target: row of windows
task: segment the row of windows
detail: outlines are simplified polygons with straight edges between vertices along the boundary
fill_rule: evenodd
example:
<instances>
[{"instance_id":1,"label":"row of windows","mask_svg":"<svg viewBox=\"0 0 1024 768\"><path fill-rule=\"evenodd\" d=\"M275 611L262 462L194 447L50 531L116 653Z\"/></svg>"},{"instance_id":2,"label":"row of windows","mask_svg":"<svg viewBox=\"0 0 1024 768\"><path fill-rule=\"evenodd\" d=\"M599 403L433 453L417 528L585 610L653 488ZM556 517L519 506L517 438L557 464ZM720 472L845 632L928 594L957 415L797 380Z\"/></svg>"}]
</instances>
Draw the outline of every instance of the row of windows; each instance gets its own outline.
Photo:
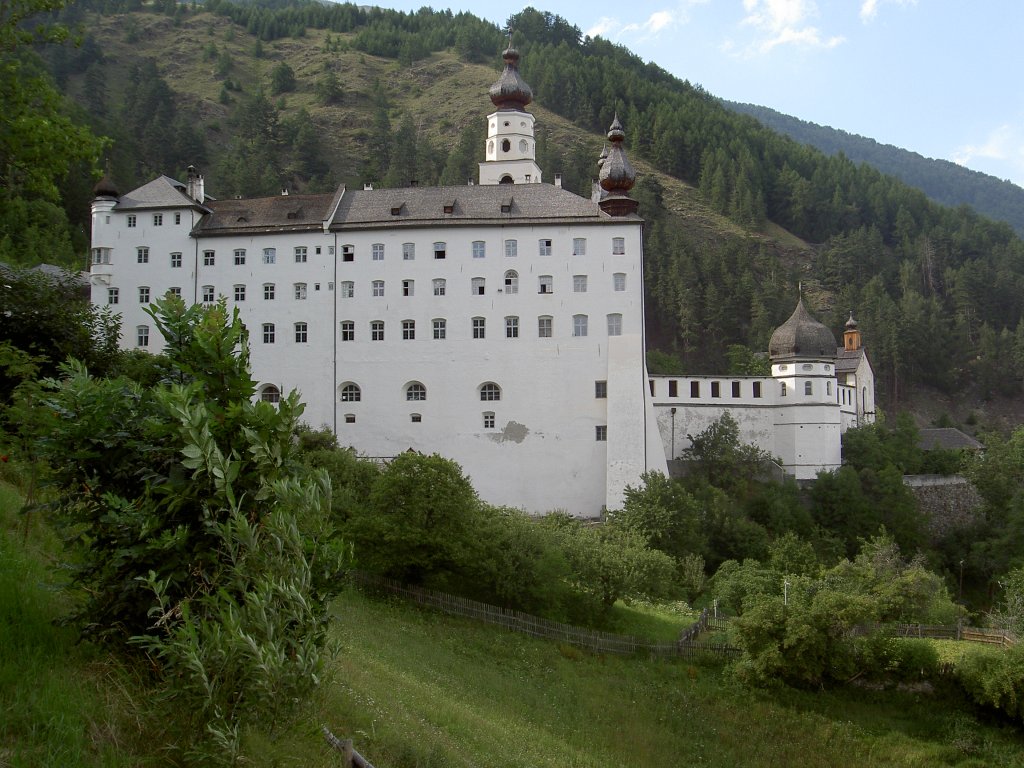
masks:
<instances>
[{"instance_id":1,"label":"row of windows","mask_svg":"<svg viewBox=\"0 0 1024 768\"><path fill-rule=\"evenodd\" d=\"M160 213L152 214L152 222L153 226L163 226L164 222L164 214ZM126 218L128 228L136 228L138 221L136 214L128 214ZM182 220L181 213L175 211L172 215L174 225L180 225Z\"/></svg>"},{"instance_id":2,"label":"row of windows","mask_svg":"<svg viewBox=\"0 0 1024 768\"><path fill-rule=\"evenodd\" d=\"M110 248L93 248L93 264L110 264ZM502 242L505 257L518 257L518 240L508 239ZM448 251L447 242L433 242L432 253L434 259L446 259ZM573 238L572 255L587 255L587 238ZM262 248L262 263L268 265L277 264L277 248ZM471 248L472 258L486 258L486 241L473 241ZM416 243L402 243L402 258L406 261L416 260ZM293 248L294 263L306 263L308 259L308 246L297 246ZM385 245L381 243L371 244L371 260L383 261L385 257ZM552 239L539 239L538 244L538 254L542 256L552 255ZM342 261L352 263L355 259L355 246L344 244L341 248ZM616 236L612 241L612 255L621 255L625 254L625 239ZM137 264L149 263L150 250L148 246L137 246ZM234 249L233 262L237 267L247 263L247 249ZM203 266L216 266L216 250L203 250ZM171 268L182 268L182 252L170 253ZM162 225L162 214L154 214L154 226ZM128 215L128 227L135 227L135 215ZM334 246L328 246L328 254L332 256L336 253ZM318 255L322 253L322 246L315 246L314 253ZM175 213L175 224L180 223L180 214Z\"/></svg>"},{"instance_id":3,"label":"row of windows","mask_svg":"<svg viewBox=\"0 0 1024 768\"><path fill-rule=\"evenodd\" d=\"M555 319L551 316L539 316L537 320L537 337L542 338L549 338L553 336ZM587 315L574 315L572 321L572 336L577 337L584 337L588 335L589 319ZM505 338L519 338L521 325L519 316L506 316L503 325ZM483 317L472 317L471 322L471 335L473 339L483 339L487 337L487 320ZM606 316L607 332L609 336L618 336L622 334L622 314L614 313ZM446 340L448 327L446 318L436 318L431 321L432 338L438 340ZM380 319L369 322L370 341L385 341L385 322ZM341 342L356 341L356 325L354 321L346 320L340 323ZM416 321L411 319L401 320L401 339L406 340L416 340Z\"/></svg>"},{"instance_id":4,"label":"row of windows","mask_svg":"<svg viewBox=\"0 0 1024 768\"><path fill-rule=\"evenodd\" d=\"M710 398L722 398L722 382L716 381L710 381ZM690 381L690 398L701 398L701 381ZM678 397L678 380L668 380L668 398ZM762 381L752 381L752 398L762 398ZM741 398L741 381L732 381L730 391L733 398ZM804 381L804 394L808 396L813 395L813 381ZM780 396L784 397L788 396L788 387L786 382L780 382ZM832 384L831 380L826 380L826 396L832 396ZM655 383L652 379L649 384L652 396L655 396Z\"/></svg>"}]
</instances>

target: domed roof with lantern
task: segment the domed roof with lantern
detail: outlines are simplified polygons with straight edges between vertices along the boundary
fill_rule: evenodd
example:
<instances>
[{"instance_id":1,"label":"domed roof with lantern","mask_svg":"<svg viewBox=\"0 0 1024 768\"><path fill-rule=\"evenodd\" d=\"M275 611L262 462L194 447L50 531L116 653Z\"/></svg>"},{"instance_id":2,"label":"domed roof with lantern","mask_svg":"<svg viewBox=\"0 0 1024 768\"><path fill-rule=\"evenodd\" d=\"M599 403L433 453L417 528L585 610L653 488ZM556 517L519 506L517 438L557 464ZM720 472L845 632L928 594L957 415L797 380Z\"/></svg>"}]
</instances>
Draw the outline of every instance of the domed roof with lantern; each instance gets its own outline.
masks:
<instances>
[{"instance_id":1,"label":"domed roof with lantern","mask_svg":"<svg viewBox=\"0 0 1024 768\"><path fill-rule=\"evenodd\" d=\"M796 308L788 320L775 330L769 343L769 357L773 362L798 359L835 360L837 352L837 345L833 333L823 324L812 317L805 307L801 295Z\"/></svg>"},{"instance_id":2,"label":"domed roof with lantern","mask_svg":"<svg viewBox=\"0 0 1024 768\"><path fill-rule=\"evenodd\" d=\"M522 78L518 69L518 63L520 56L517 50L513 48L510 41L509 45L503 53L504 69L500 77L489 89L490 100L500 110L512 110L523 111L527 105L531 103L533 97L531 88Z\"/></svg>"}]
</instances>

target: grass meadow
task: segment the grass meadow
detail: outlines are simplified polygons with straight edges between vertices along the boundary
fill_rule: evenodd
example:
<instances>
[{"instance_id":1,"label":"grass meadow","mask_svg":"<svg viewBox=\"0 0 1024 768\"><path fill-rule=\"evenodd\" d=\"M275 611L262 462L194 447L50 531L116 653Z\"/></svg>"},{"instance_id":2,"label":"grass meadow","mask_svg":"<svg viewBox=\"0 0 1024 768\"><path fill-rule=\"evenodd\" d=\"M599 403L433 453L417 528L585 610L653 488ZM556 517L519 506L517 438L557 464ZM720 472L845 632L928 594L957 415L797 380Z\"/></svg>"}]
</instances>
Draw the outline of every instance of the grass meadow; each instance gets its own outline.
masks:
<instances>
[{"instance_id":1,"label":"grass meadow","mask_svg":"<svg viewBox=\"0 0 1024 768\"><path fill-rule=\"evenodd\" d=\"M576 649L421 610L393 599L372 599L348 587L332 605L332 640L338 652L316 700L306 704L295 722L273 724L272 734L246 734L248 766L334 768L342 762L321 737L321 724L353 743L378 768L420 768L448 766L585 768L611 766L822 766L964 766L1024 766L1024 737L1019 730L971 709L954 690L886 691L858 688L824 691L752 691L734 683L721 665L592 655ZM191 736L175 728L173 711L156 707L141 675L101 651L76 642L74 631L53 624L69 608L52 568L60 546L44 523L17 515L22 500L8 486L0 489L0 766L168 766L166 746ZM679 606L620 609L614 620L617 630L670 637L691 619Z\"/></svg>"}]
</instances>

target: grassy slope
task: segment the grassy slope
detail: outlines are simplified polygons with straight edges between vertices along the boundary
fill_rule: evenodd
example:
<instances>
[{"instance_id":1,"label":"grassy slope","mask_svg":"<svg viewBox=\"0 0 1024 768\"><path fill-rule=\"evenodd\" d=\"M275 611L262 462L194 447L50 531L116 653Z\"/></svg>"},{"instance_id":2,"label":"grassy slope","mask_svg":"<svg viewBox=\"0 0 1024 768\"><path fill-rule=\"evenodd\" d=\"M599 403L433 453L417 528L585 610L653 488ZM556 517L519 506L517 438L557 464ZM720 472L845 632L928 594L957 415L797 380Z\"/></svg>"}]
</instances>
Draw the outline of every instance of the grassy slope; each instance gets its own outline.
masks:
<instances>
[{"instance_id":1,"label":"grassy slope","mask_svg":"<svg viewBox=\"0 0 1024 768\"><path fill-rule=\"evenodd\" d=\"M753 692L732 684L719 667L632 658L596 657L572 649L416 609L398 602L378 602L348 590L336 600L333 634L339 653L326 686L296 724L279 724L272 738L249 733L247 745L251 766L338 766L317 730L325 722L338 736L354 738L357 748L379 768L412 766L551 767L708 765L713 766L1024 766L1024 739L1019 731L978 720L957 701L933 695L852 689L832 692ZM125 667L87 646L74 644L74 634L51 623L68 609L46 569L59 547L44 524L34 521L25 538L18 494L0 483L0 766L167 765L167 742L186 738L149 706L147 692Z\"/></svg>"}]
</instances>

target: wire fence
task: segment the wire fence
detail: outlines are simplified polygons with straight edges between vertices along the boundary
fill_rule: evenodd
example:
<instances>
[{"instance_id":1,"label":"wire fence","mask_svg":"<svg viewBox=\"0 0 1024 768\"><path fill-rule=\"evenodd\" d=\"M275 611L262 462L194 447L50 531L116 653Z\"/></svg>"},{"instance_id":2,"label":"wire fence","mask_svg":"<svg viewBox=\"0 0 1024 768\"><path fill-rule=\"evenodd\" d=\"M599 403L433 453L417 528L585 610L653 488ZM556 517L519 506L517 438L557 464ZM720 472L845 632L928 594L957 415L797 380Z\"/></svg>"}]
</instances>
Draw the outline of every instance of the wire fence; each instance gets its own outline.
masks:
<instances>
[{"instance_id":1,"label":"wire fence","mask_svg":"<svg viewBox=\"0 0 1024 768\"><path fill-rule=\"evenodd\" d=\"M506 630L567 644L596 653L696 659L701 657L734 658L739 655L739 650L724 643L701 641L697 639L704 630L725 628L724 620L710 616L706 609L694 624L684 630L676 642L655 642L648 639L610 633L552 621L518 611L499 607L450 594L402 584L394 580L370 574L355 574L356 581L365 589L400 596L417 604L446 613L502 627Z\"/></svg>"}]
</instances>

